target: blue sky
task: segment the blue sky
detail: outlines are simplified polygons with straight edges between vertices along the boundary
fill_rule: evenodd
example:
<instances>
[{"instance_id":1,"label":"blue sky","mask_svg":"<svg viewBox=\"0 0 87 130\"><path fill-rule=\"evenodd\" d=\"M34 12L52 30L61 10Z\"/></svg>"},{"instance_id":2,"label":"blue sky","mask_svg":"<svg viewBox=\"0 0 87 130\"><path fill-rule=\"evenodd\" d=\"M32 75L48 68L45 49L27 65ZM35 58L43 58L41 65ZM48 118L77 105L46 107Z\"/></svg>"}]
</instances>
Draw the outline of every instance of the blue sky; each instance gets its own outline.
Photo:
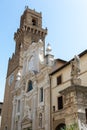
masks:
<instances>
[{"instance_id":1,"label":"blue sky","mask_svg":"<svg viewBox=\"0 0 87 130\"><path fill-rule=\"evenodd\" d=\"M14 36L14 34L19 26L20 22L20 17L22 14L24 10L26 5L30 6L29 7L29 8L34 9L39 12L42 12L43 20L43 25L44 29L46 26L48 29L48 34L46 38L46 44L49 43L51 44L53 51L54 56L55 54L55 58L60 58L66 60L70 60L76 53L76 55L83 51L87 48L87 0L1 0L0 3L0 49L0 95L0 101L3 101L4 94L5 82L7 70L8 60L10 56L11 58L13 51L14 53L15 46L15 42L13 38Z\"/></svg>"}]
</instances>

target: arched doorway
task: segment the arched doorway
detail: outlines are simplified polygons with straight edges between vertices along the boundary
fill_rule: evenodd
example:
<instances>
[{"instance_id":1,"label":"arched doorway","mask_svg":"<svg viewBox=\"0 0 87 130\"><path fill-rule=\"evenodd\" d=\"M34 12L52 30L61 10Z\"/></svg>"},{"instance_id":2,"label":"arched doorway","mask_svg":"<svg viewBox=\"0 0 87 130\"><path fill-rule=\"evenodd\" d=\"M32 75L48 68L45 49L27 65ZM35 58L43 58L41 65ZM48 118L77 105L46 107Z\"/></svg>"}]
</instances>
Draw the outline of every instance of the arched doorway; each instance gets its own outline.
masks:
<instances>
[{"instance_id":1,"label":"arched doorway","mask_svg":"<svg viewBox=\"0 0 87 130\"><path fill-rule=\"evenodd\" d=\"M58 125L55 130L63 130L61 129L65 128L66 125L63 123L62 123Z\"/></svg>"}]
</instances>

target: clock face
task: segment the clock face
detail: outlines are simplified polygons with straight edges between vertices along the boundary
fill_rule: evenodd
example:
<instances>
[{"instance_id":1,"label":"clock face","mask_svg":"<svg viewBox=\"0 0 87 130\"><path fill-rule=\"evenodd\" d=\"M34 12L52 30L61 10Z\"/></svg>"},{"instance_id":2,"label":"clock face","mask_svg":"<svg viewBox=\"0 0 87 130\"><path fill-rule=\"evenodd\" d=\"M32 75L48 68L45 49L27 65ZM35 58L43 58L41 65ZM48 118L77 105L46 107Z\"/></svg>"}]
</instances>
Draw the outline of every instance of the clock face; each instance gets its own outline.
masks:
<instances>
[{"instance_id":1,"label":"clock face","mask_svg":"<svg viewBox=\"0 0 87 130\"><path fill-rule=\"evenodd\" d=\"M42 46L39 50L39 59L41 63L44 63L44 57L43 48Z\"/></svg>"}]
</instances>

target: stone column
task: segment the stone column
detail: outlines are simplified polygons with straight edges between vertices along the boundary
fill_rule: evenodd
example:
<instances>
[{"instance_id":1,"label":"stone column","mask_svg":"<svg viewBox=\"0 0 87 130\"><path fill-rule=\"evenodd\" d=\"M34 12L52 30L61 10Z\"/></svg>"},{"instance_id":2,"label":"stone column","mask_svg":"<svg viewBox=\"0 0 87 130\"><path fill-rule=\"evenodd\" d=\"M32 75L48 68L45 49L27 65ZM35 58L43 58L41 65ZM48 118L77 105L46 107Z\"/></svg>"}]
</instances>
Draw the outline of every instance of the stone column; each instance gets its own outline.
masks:
<instances>
[{"instance_id":1,"label":"stone column","mask_svg":"<svg viewBox=\"0 0 87 130\"><path fill-rule=\"evenodd\" d=\"M34 92L35 90L33 97L33 120L32 118L33 122L32 127L33 129L31 130L37 130L37 118L36 120L37 114L36 116L37 112L37 102L38 104L37 100L38 98L37 91L36 82L34 85Z\"/></svg>"},{"instance_id":2,"label":"stone column","mask_svg":"<svg viewBox=\"0 0 87 130\"><path fill-rule=\"evenodd\" d=\"M16 108L16 101L15 96L13 102L13 106L12 117L12 121L11 130L14 130L15 126L15 120Z\"/></svg>"},{"instance_id":3,"label":"stone column","mask_svg":"<svg viewBox=\"0 0 87 130\"><path fill-rule=\"evenodd\" d=\"M50 130L50 88L48 88L50 87L46 88L44 92L46 93L44 93L45 97L45 130Z\"/></svg>"},{"instance_id":4,"label":"stone column","mask_svg":"<svg viewBox=\"0 0 87 130\"><path fill-rule=\"evenodd\" d=\"M24 91L22 91L22 94L20 102L20 117L19 126L19 130L23 129L22 128L22 122L24 114Z\"/></svg>"},{"instance_id":5,"label":"stone column","mask_svg":"<svg viewBox=\"0 0 87 130\"><path fill-rule=\"evenodd\" d=\"M23 119L24 113L24 97L25 99L24 95L24 91L22 91L22 95L21 104L21 108L20 106L21 110L20 111L21 115L21 119Z\"/></svg>"}]
</instances>

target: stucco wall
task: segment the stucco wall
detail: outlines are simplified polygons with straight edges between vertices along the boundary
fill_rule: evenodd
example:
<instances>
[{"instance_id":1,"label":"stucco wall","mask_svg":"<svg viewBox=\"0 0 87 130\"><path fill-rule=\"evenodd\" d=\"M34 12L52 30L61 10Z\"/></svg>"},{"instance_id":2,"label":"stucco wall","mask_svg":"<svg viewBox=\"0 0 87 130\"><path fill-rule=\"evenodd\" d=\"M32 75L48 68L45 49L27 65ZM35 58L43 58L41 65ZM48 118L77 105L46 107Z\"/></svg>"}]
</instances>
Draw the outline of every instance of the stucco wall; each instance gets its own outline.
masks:
<instances>
[{"instance_id":1,"label":"stucco wall","mask_svg":"<svg viewBox=\"0 0 87 130\"><path fill-rule=\"evenodd\" d=\"M60 91L66 88L71 85L71 64L68 64L68 65L59 71L52 75L51 80L52 78L51 85L52 90L51 88L52 94L52 106L55 106L55 110L57 110L57 97L60 95L59 92ZM79 77L81 80L81 85L86 86L87 86L87 54L86 54L81 57L80 58L80 71L81 69ZM57 77L60 75L62 75L62 84L58 85L57 84Z\"/></svg>"}]
</instances>

